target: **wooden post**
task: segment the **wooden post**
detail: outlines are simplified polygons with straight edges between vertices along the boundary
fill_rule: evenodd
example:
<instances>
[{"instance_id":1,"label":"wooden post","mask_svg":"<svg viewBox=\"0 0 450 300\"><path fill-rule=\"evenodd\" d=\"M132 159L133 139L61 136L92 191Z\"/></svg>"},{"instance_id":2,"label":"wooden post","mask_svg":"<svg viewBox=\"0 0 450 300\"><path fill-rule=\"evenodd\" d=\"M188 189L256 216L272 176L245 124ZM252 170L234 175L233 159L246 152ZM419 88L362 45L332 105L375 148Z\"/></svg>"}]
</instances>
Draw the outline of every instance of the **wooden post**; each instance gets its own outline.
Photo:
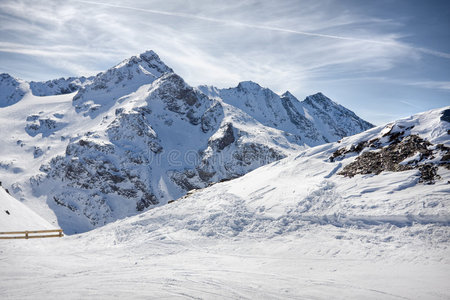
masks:
<instances>
[{"instance_id":1,"label":"wooden post","mask_svg":"<svg viewBox=\"0 0 450 300\"><path fill-rule=\"evenodd\" d=\"M28 238L28 231L25 231L25 236L27 240Z\"/></svg>"}]
</instances>

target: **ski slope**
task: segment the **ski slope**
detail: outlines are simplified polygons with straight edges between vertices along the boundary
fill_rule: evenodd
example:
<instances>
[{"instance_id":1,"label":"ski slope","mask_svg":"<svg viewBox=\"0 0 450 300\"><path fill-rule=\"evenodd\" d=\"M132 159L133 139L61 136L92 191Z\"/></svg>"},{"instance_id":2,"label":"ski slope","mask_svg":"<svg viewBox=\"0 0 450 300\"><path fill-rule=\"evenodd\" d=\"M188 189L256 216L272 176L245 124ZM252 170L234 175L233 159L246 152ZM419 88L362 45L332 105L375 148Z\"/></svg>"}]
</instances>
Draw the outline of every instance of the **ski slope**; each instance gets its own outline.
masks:
<instances>
[{"instance_id":1,"label":"ski slope","mask_svg":"<svg viewBox=\"0 0 450 300\"><path fill-rule=\"evenodd\" d=\"M337 229L331 226L320 228L310 228L297 235L287 235L271 239L250 239L241 237L217 239L195 237L185 232L160 232L133 236L133 241L114 242L114 234L104 232L82 237L68 237L35 241L9 242L1 248L1 284L0 296L4 299L60 299L62 294L67 299L124 299L290 299L448 299L450 292L448 285L449 266L447 262L437 261L438 253L430 251L426 258L414 255L414 249L397 250L387 242L377 241L369 236L377 234L367 230ZM335 235L344 235L345 239L337 239ZM393 258L386 252L393 252ZM401 259L397 254L402 251Z\"/></svg>"}]
</instances>

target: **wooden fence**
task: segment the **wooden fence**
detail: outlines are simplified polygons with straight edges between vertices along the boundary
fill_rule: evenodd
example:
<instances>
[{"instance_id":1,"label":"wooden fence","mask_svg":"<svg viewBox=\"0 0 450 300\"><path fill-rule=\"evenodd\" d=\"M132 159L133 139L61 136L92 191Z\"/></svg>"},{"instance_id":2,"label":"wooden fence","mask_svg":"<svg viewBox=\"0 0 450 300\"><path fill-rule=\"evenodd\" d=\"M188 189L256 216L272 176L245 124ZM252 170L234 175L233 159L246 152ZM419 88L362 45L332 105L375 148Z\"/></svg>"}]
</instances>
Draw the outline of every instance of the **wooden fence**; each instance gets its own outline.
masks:
<instances>
[{"instance_id":1,"label":"wooden fence","mask_svg":"<svg viewBox=\"0 0 450 300\"><path fill-rule=\"evenodd\" d=\"M24 231L4 232L0 232L0 239L22 239L41 238L60 237L64 236L63 233L62 229L56 229L54 230L46 230L28 231ZM6 236L1 236L3 235L8 235ZM56 233L57 234L52 234L52 233Z\"/></svg>"}]
</instances>

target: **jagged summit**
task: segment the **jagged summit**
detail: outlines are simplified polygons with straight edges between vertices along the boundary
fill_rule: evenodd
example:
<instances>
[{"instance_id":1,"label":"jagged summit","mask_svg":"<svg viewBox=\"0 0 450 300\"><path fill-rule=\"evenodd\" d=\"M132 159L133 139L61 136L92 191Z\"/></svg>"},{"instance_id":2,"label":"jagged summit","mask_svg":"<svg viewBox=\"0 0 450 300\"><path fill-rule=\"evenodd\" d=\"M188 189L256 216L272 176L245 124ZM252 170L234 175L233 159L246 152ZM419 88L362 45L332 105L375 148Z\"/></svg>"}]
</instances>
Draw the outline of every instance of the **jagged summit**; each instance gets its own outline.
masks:
<instances>
[{"instance_id":1,"label":"jagged summit","mask_svg":"<svg viewBox=\"0 0 450 300\"><path fill-rule=\"evenodd\" d=\"M320 120L317 126L322 129L324 139L327 142L335 141L337 136L349 136L374 127L374 125L360 118L352 111L335 102L320 92L307 97L301 103L301 104L308 114Z\"/></svg>"},{"instance_id":2,"label":"jagged summit","mask_svg":"<svg viewBox=\"0 0 450 300\"><path fill-rule=\"evenodd\" d=\"M124 86L128 84L136 85L150 83L164 74L173 72L173 70L161 61L158 55L154 52L150 50L143 53L137 56L133 56L130 58L126 59L120 63L104 72L102 72L96 75L91 84L94 89L105 89L105 85L111 82L116 86Z\"/></svg>"},{"instance_id":3,"label":"jagged summit","mask_svg":"<svg viewBox=\"0 0 450 300\"><path fill-rule=\"evenodd\" d=\"M297 101L297 98L289 91L287 91L280 96L282 97L288 98L290 99L295 98Z\"/></svg>"},{"instance_id":4,"label":"jagged summit","mask_svg":"<svg viewBox=\"0 0 450 300\"><path fill-rule=\"evenodd\" d=\"M318 101L330 100L330 101L332 100L327 97L321 92L318 92L314 94L307 97L306 98L305 100Z\"/></svg>"},{"instance_id":5,"label":"jagged summit","mask_svg":"<svg viewBox=\"0 0 450 300\"><path fill-rule=\"evenodd\" d=\"M113 67L113 69L117 69L128 68L135 66L139 66L140 70L145 73L146 72L158 77L165 73L173 72L173 70L165 64L153 50L149 50L139 55L126 59L120 63Z\"/></svg>"},{"instance_id":6,"label":"jagged summit","mask_svg":"<svg viewBox=\"0 0 450 300\"><path fill-rule=\"evenodd\" d=\"M268 88L265 88L254 82L250 81L239 82L236 88L219 89L212 87L201 86L197 88L207 95L213 98L219 98L231 105L237 107L263 124L272 127L282 130L290 134L298 143L311 146L338 140L345 136L357 133L373 127L373 125L359 118L351 111L336 103L321 93L319 93L309 96L304 100L300 101L287 90L281 97Z\"/></svg>"},{"instance_id":7,"label":"jagged summit","mask_svg":"<svg viewBox=\"0 0 450 300\"><path fill-rule=\"evenodd\" d=\"M310 105L319 105L325 107L327 107L331 105L334 106L338 106L338 104L330 99L331 98L326 97L323 93L319 92L318 93L308 96L303 100L306 103Z\"/></svg>"},{"instance_id":8,"label":"jagged summit","mask_svg":"<svg viewBox=\"0 0 450 300\"><path fill-rule=\"evenodd\" d=\"M104 72L97 74L90 83L81 88L77 94L73 99L77 112L81 112L86 116L94 117L103 111L114 105L115 101L122 97L134 92L143 85L150 84L165 74L173 73L173 70L162 62L157 54L151 50L125 60Z\"/></svg>"},{"instance_id":9,"label":"jagged summit","mask_svg":"<svg viewBox=\"0 0 450 300\"><path fill-rule=\"evenodd\" d=\"M90 84L94 76L88 77L80 76L82 77L71 77L65 78L63 77L56 79L45 81L33 81L27 82L21 79L16 78L6 73L2 73L0 76L0 103L7 103L6 106L14 104L14 101L6 101L6 98L10 99L15 97L10 93L15 93L13 89L18 89L17 93L22 96L17 98L17 102L26 92L31 91L34 96L45 96L66 94L74 92L78 90L85 85Z\"/></svg>"},{"instance_id":10,"label":"jagged summit","mask_svg":"<svg viewBox=\"0 0 450 300\"><path fill-rule=\"evenodd\" d=\"M241 83L240 81L236 88L239 90L250 91L256 91L264 88L257 83L252 81L242 81Z\"/></svg>"}]
</instances>

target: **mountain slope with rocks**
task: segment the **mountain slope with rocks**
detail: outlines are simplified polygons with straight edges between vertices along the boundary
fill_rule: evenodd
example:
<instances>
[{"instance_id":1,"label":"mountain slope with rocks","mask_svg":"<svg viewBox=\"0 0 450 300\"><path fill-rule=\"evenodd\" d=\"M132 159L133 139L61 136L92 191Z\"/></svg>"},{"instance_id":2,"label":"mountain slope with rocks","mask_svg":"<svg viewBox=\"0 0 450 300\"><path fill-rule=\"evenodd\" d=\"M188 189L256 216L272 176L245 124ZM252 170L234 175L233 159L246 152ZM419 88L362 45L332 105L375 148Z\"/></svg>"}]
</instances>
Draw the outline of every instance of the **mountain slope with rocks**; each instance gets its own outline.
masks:
<instances>
[{"instance_id":1,"label":"mountain slope with rocks","mask_svg":"<svg viewBox=\"0 0 450 300\"><path fill-rule=\"evenodd\" d=\"M267 126L281 130L294 136L299 144L304 144L313 146L329 142L337 141L343 137L352 135L364 131L373 127L373 125L363 120L357 116L351 111L331 100L321 93L309 96L305 100L300 101L288 91L280 96L269 89L262 87L256 83L248 81L239 83L237 87L225 89L218 89L214 87L203 86L199 86L198 89L210 97L217 99L221 99L226 103L238 108L248 114L261 123Z\"/></svg>"},{"instance_id":2,"label":"mountain slope with rocks","mask_svg":"<svg viewBox=\"0 0 450 300\"><path fill-rule=\"evenodd\" d=\"M347 135L362 131L373 126L319 93L300 102L288 92L281 96L252 82L242 82L235 88L220 90L212 88L192 88L151 50L124 61L108 70L88 78L69 78L40 83L27 83L3 74L1 103L5 104L1 111L1 143L0 177L16 198L21 199L49 220L56 220L66 233L84 232L153 207L165 204L184 195L190 190L204 188L211 184L241 176L259 167L294 154L303 149L329 141L335 141Z\"/></svg>"},{"instance_id":3,"label":"mountain slope with rocks","mask_svg":"<svg viewBox=\"0 0 450 300\"><path fill-rule=\"evenodd\" d=\"M61 78L44 82L40 82L32 81L29 84L31 90L34 96L48 96L55 95L68 94L74 92L87 85L91 83L94 77L87 78L83 76L81 77L77 77Z\"/></svg>"}]
</instances>

